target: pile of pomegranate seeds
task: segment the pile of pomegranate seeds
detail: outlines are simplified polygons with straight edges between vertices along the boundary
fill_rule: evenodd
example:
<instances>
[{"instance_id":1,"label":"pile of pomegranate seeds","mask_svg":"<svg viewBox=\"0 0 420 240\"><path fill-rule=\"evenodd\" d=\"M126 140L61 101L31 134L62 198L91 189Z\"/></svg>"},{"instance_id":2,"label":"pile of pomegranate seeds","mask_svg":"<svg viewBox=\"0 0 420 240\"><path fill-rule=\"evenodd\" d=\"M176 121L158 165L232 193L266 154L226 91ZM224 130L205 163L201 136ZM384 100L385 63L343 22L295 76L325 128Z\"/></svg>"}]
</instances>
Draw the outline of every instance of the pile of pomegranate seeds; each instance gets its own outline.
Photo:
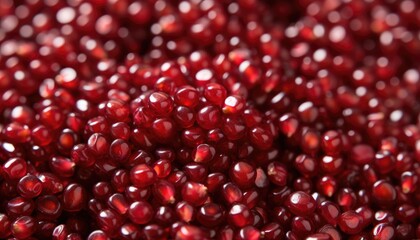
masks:
<instances>
[{"instance_id":1,"label":"pile of pomegranate seeds","mask_svg":"<svg viewBox=\"0 0 420 240\"><path fill-rule=\"evenodd\" d=\"M92 240L115 239L235 240L280 239L334 240L343 239L409 239L420 238L420 86L420 4L414 0L134 0L0 0L0 239L27 239Z\"/></svg>"}]
</instances>

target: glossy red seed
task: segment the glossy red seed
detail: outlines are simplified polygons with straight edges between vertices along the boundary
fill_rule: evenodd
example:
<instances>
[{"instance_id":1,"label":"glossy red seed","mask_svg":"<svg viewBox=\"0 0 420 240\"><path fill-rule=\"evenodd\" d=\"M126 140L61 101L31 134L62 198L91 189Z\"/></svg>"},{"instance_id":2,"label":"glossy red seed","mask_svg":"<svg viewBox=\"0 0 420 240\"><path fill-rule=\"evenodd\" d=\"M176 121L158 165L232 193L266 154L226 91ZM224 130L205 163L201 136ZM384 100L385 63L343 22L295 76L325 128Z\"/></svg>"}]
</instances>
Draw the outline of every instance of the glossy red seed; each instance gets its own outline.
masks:
<instances>
[{"instance_id":1,"label":"glossy red seed","mask_svg":"<svg viewBox=\"0 0 420 240\"><path fill-rule=\"evenodd\" d=\"M251 129L250 130L248 134L250 138L250 140L253 144L255 146L259 149L264 150L270 149L273 143L273 137L271 133L265 129L261 127L255 127Z\"/></svg>"},{"instance_id":2,"label":"glossy red seed","mask_svg":"<svg viewBox=\"0 0 420 240\"><path fill-rule=\"evenodd\" d=\"M148 101L148 105L151 111L158 116L169 116L173 109L173 102L172 98L168 95L162 92L154 92L149 96Z\"/></svg>"},{"instance_id":3,"label":"glossy red seed","mask_svg":"<svg viewBox=\"0 0 420 240\"><path fill-rule=\"evenodd\" d=\"M216 83L209 83L211 84L207 84L204 89L204 96L206 99L208 101L213 104L220 106L224 101L226 97L227 93L225 88L221 85Z\"/></svg>"},{"instance_id":4,"label":"glossy red seed","mask_svg":"<svg viewBox=\"0 0 420 240\"><path fill-rule=\"evenodd\" d=\"M391 205L395 204L395 201L397 197L397 193L394 187L388 182L384 180L376 181L372 188L372 196L375 201L380 205L384 206Z\"/></svg>"},{"instance_id":5,"label":"glossy red seed","mask_svg":"<svg viewBox=\"0 0 420 240\"><path fill-rule=\"evenodd\" d=\"M174 98L176 103L180 105L193 108L194 107L198 104L199 100L199 94L196 89L190 86L183 86L185 87L180 87L175 94Z\"/></svg>"},{"instance_id":6,"label":"glossy red seed","mask_svg":"<svg viewBox=\"0 0 420 240\"><path fill-rule=\"evenodd\" d=\"M44 108L40 114L40 119L43 124L53 129L57 129L58 128L62 125L64 121L64 117L63 114L59 108L55 106L51 106Z\"/></svg>"},{"instance_id":7,"label":"glossy red seed","mask_svg":"<svg viewBox=\"0 0 420 240\"><path fill-rule=\"evenodd\" d=\"M414 206L407 204L403 204L399 206L398 207L395 214L397 219L402 222L405 223L409 223L416 219L416 218L418 215L417 211Z\"/></svg>"},{"instance_id":8,"label":"glossy red seed","mask_svg":"<svg viewBox=\"0 0 420 240\"><path fill-rule=\"evenodd\" d=\"M173 115L175 122L183 128L188 128L193 126L195 122L195 114L191 108L186 107L182 106L179 106L174 109Z\"/></svg>"},{"instance_id":9,"label":"glossy red seed","mask_svg":"<svg viewBox=\"0 0 420 240\"><path fill-rule=\"evenodd\" d=\"M241 204L236 204L232 206L227 214L228 219L234 226L239 227L243 227L248 225L251 224L251 213L250 211L245 205Z\"/></svg>"},{"instance_id":10,"label":"glossy red seed","mask_svg":"<svg viewBox=\"0 0 420 240\"><path fill-rule=\"evenodd\" d=\"M203 128L208 130L213 129L219 127L219 126L221 119L221 113L219 108L211 105L202 108L197 112L196 116L196 120L199 126Z\"/></svg>"},{"instance_id":11,"label":"glossy red seed","mask_svg":"<svg viewBox=\"0 0 420 240\"><path fill-rule=\"evenodd\" d=\"M147 225L143 230L144 235L146 240L159 239L165 239L167 233L165 233L164 229L158 225L154 224L150 225Z\"/></svg>"},{"instance_id":12,"label":"glossy red seed","mask_svg":"<svg viewBox=\"0 0 420 240\"><path fill-rule=\"evenodd\" d=\"M251 188L254 184L256 176L256 172L254 167L249 164L245 162L237 162L231 167L230 172L230 176L233 182L239 187L243 189Z\"/></svg>"},{"instance_id":13,"label":"glossy red seed","mask_svg":"<svg viewBox=\"0 0 420 240\"><path fill-rule=\"evenodd\" d=\"M154 212L151 205L146 202L142 201L136 201L138 202L133 202L130 206L127 212L130 219L132 221L137 224L145 224L152 220L153 216L154 216Z\"/></svg>"},{"instance_id":14,"label":"glossy red seed","mask_svg":"<svg viewBox=\"0 0 420 240\"><path fill-rule=\"evenodd\" d=\"M181 202L178 202L175 208L176 213L179 218L183 221L188 223L188 222L192 221L195 215L195 208L187 202L183 201L179 201Z\"/></svg>"},{"instance_id":15,"label":"glossy red seed","mask_svg":"<svg viewBox=\"0 0 420 240\"><path fill-rule=\"evenodd\" d=\"M130 184L130 179L128 174L126 170L119 169L114 172L111 179L111 184L114 189L118 192L123 192L126 187Z\"/></svg>"},{"instance_id":16,"label":"glossy red seed","mask_svg":"<svg viewBox=\"0 0 420 240\"><path fill-rule=\"evenodd\" d=\"M157 142L166 143L170 142L176 134L175 129L175 124L171 119L167 118L162 118L155 120L152 124L152 133Z\"/></svg>"},{"instance_id":17,"label":"glossy red seed","mask_svg":"<svg viewBox=\"0 0 420 240\"><path fill-rule=\"evenodd\" d=\"M184 201L188 202L194 206L200 206L204 204L207 199L208 195L207 192L207 188L202 184L194 182L186 182L183 186L181 192L182 197Z\"/></svg>"},{"instance_id":18,"label":"glossy red seed","mask_svg":"<svg viewBox=\"0 0 420 240\"><path fill-rule=\"evenodd\" d=\"M154 198L162 204L164 205L171 204L175 203L176 199L175 193L175 188L173 184L172 183L165 180L158 180L153 186L153 194Z\"/></svg>"},{"instance_id":19,"label":"glossy red seed","mask_svg":"<svg viewBox=\"0 0 420 240\"><path fill-rule=\"evenodd\" d=\"M109 240L110 238L101 230L96 230L92 232L91 232L88 237L87 239L90 240Z\"/></svg>"},{"instance_id":20,"label":"glossy red seed","mask_svg":"<svg viewBox=\"0 0 420 240\"><path fill-rule=\"evenodd\" d=\"M0 237L3 238L7 238L11 233L11 222L8 217L8 216L4 214L0 214Z\"/></svg>"},{"instance_id":21,"label":"glossy red seed","mask_svg":"<svg viewBox=\"0 0 420 240\"><path fill-rule=\"evenodd\" d=\"M128 143L124 140L120 139L115 139L111 144L109 148L109 155L114 159L121 162L127 159L130 153L130 147Z\"/></svg>"},{"instance_id":22,"label":"glossy red seed","mask_svg":"<svg viewBox=\"0 0 420 240\"><path fill-rule=\"evenodd\" d=\"M103 209L105 210L101 210L97 216L97 220L100 227L104 232L107 232L111 234L111 235L118 230L118 229L122 224L122 220L120 215L119 215L115 212L109 209Z\"/></svg>"},{"instance_id":23,"label":"glossy red seed","mask_svg":"<svg viewBox=\"0 0 420 240\"><path fill-rule=\"evenodd\" d=\"M322 139L322 147L324 151L326 154L334 156L340 153L342 149L342 144L341 135L336 131L331 130L326 132L325 132Z\"/></svg>"},{"instance_id":24,"label":"glossy red seed","mask_svg":"<svg viewBox=\"0 0 420 240\"><path fill-rule=\"evenodd\" d=\"M222 222L223 218L224 215L220 206L214 203L208 203L204 205L197 211L197 215L196 217L199 222L203 225L207 227L212 227L217 226Z\"/></svg>"},{"instance_id":25,"label":"glossy red seed","mask_svg":"<svg viewBox=\"0 0 420 240\"><path fill-rule=\"evenodd\" d=\"M26 175L26 176L20 179L17 186L17 189L21 196L27 198L33 198L38 196L42 191L42 184L40 180L35 176L31 175Z\"/></svg>"},{"instance_id":26,"label":"glossy red seed","mask_svg":"<svg viewBox=\"0 0 420 240\"><path fill-rule=\"evenodd\" d=\"M10 179L19 179L25 175L26 175L27 171L27 165L24 159L20 158L12 158L3 164L2 172Z\"/></svg>"},{"instance_id":27,"label":"glossy red seed","mask_svg":"<svg viewBox=\"0 0 420 240\"><path fill-rule=\"evenodd\" d=\"M336 192L337 188L337 182L335 179L335 178L329 176L325 176L318 180L317 185L317 190L324 195L328 197L332 197L335 192Z\"/></svg>"},{"instance_id":28,"label":"glossy red seed","mask_svg":"<svg viewBox=\"0 0 420 240\"><path fill-rule=\"evenodd\" d=\"M31 138L34 142L35 143L40 146L45 146L52 142L52 138L53 140L51 133L46 126L42 125L39 125L33 129L32 130L31 134Z\"/></svg>"},{"instance_id":29,"label":"glossy red seed","mask_svg":"<svg viewBox=\"0 0 420 240\"><path fill-rule=\"evenodd\" d=\"M24 143L29 141L31 136L31 132L28 126L27 125L23 125L14 122L7 125L3 128L2 133L3 137L8 141L12 143Z\"/></svg>"},{"instance_id":30,"label":"glossy red seed","mask_svg":"<svg viewBox=\"0 0 420 240\"><path fill-rule=\"evenodd\" d=\"M261 233L264 237L265 238L271 240L282 238L284 235L284 233L282 228L279 223L272 222L262 227L261 232Z\"/></svg>"},{"instance_id":31,"label":"glossy red seed","mask_svg":"<svg viewBox=\"0 0 420 240\"><path fill-rule=\"evenodd\" d=\"M289 210L293 213L300 216L308 216L312 214L316 209L316 203L314 199L308 194L304 192L300 191L291 194L288 198L286 204Z\"/></svg>"},{"instance_id":32,"label":"glossy red seed","mask_svg":"<svg viewBox=\"0 0 420 240\"><path fill-rule=\"evenodd\" d=\"M124 102L117 100L111 100L106 103L105 108L105 113L107 118L114 122L123 122L127 121L128 118L130 113L129 112L128 106L124 104Z\"/></svg>"},{"instance_id":33,"label":"glossy red seed","mask_svg":"<svg viewBox=\"0 0 420 240\"><path fill-rule=\"evenodd\" d=\"M61 225L56 226L53 231L52 233L52 237L56 239L63 239L67 237L68 233L68 229L65 225L61 224Z\"/></svg>"},{"instance_id":34,"label":"glossy red seed","mask_svg":"<svg viewBox=\"0 0 420 240\"><path fill-rule=\"evenodd\" d=\"M55 156L51 158L50 163L50 167L53 172L60 176L66 177L70 177L74 175L75 171L76 165L71 159L59 156Z\"/></svg>"},{"instance_id":35,"label":"glossy red seed","mask_svg":"<svg viewBox=\"0 0 420 240\"><path fill-rule=\"evenodd\" d=\"M377 225L373 228L372 233L373 239L393 239L395 236L396 235L394 227L390 225L385 223L382 223Z\"/></svg>"},{"instance_id":36,"label":"glossy red seed","mask_svg":"<svg viewBox=\"0 0 420 240\"><path fill-rule=\"evenodd\" d=\"M363 207L360 207L355 210L357 214L359 214L362 218L363 222L363 226L367 226L368 225L373 221L374 213L370 208L366 206L361 206Z\"/></svg>"},{"instance_id":37,"label":"glossy red seed","mask_svg":"<svg viewBox=\"0 0 420 240\"><path fill-rule=\"evenodd\" d=\"M40 218L43 218L47 220L53 220L57 218L61 215L62 210L62 206L58 198L53 195L45 195L38 198L37 197L36 204L36 208L37 210L40 214Z\"/></svg>"},{"instance_id":38,"label":"glossy red seed","mask_svg":"<svg viewBox=\"0 0 420 240\"><path fill-rule=\"evenodd\" d=\"M140 228L135 224L131 223L127 223L122 226L121 226L119 234L123 239L128 239L132 240L140 238L141 232Z\"/></svg>"},{"instance_id":39,"label":"glossy red seed","mask_svg":"<svg viewBox=\"0 0 420 240\"><path fill-rule=\"evenodd\" d=\"M332 202L328 201L325 201L321 203L321 204L318 208L318 212L321 216L327 223L332 225L335 226L337 222L337 220L340 215L340 210L336 204Z\"/></svg>"},{"instance_id":40,"label":"glossy red seed","mask_svg":"<svg viewBox=\"0 0 420 240\"><path fill-rule=\"evenodd\" d=\"M55 175L51 173L44 172L37 175L38 179L42 182L43 190L44 193L49 194L55 194L62 191L64 189L63 182Z\"/></svg>"},{"instance_id":41,"label":"glossy red seed","mask_svg":"<svg viewBox=\"0 0 420 240\"><path fill-rule=\"evenodd\" d=\"M390 172L395 168L395 164L396 160L395 158L390 152L386 151L380 151L376 153L374 161L373 161L375 169L380 173L382 174L386 174Z\"/></svg>"},{"instance_id":42,"label":"glossy red seed","mask_svg":"<svg viewBox=\"0 0 420 240\"><path fill-rule=\"evenodd\" d=\"M224 101L223 107L222 109L225 114L232 114L232 115L241 113L243 110L245 106L245 102L243 98L239 96L233 95L235 96L228 96Z\"/></svg>"},{"instance_id":43,"label":"glossy red seed","mask_svg":"<svg viewBox=\"0 0 420 240\"><path fill-rule=\"evenodd\" d=\"M250 240L256 240L260 239L260 235L261 235L259 230L254 227L250 226L248 226L239 230L239 231L237 234L236 239L241 240L249 239Z\"/></svg>"},{"instance_id":44,"label":"glossy red seed","mask_svg":"<svg viewBox=\"0 0 420 240\"><path fill-rule=\"evenodd\" d=\"M80 211L85 205L87 201L87 195L86 191L81 185L74 183L72 183L65 188L63 192L63 206L64 210L71 212L78 211Z\"/></svg>"},{"instance_id":45,"label":"glossy red seed","mask_svg":"<svg viewBox=\"0 0 420 240\"><path fill-rule=\"evenodd\" d=\"M121 122L116 122L118 123L114 123L111 127L111 134L113 137L118 139L119 138L127 141L129 138L130 131L130 127L127 123Z\"/></svg>"},{"instance_id":46,"label":"glossy red seed","mask_svg":"<svg viewBox=\"0 0 420 240\"><path fill-rule=\"evenodd\" d=\"M308 219L307 218L298 216L299 217L295 217L292 219L291 228L293 233L298 237L305 237L311 233L314 232L314 226L312 222Z\"/></svg>"},{"instance_id":47,"label":"glossy red seed","mask_svg":"<svg viewBox=\"0 0 420 240\"><path fill-rule=\"evenodd\" d=\"M346 210L353 209L355 205L357 202L357 197L353 190L350 188L343 188L341 189L340 189L337 195L337 202L340 207L344 210Z\"/></svg>"},{"instance_id":48,"label":"glossy red seed","mask_svg":"<svg viewBox=\"0 0 420 240\"><path fill-rule=\"evenodd\" d=\"M192 155L194 162L201 163L206 163L210 162L213 158L216 152L215 148L207 144L201 144L197 146L193 152Z\"/></svg>"},{"instance_id":49,"label":"glossy red seed","mask_svg":"<svg viewBox=\"0 0 420 240\"><path fill-rule=\"evenodd\" d=\"M285 186L287 183L288 173L284 165L281 164L277 162L271 162L267 167L267 175L269 180L273 183L278 186Z\"/></svg>"},{"instance_id":50,"label":"glossy red seed","mask_svg":"<svg viewBox=\"0 0 420 240\"><path fill-rule=\"evenodd\" d=\"M123 215L127 212L129 205L126 199L123 194L118 193L114 193L116 194L111 195L108 200L107 202L108 206L118 213L122 215Z\"/></svg>"},{"instance_id":51,"label":"glossy red seed","mask_svg":"<svg viewBox=\"0 0 420 240\"><path fill-rule=\"evenodd\" d=\"M155 171L158 178L166 178L171 172L172 171L171 162L167 160L159 160L155 162L153 166L154 171Z\"/></svg>"},{"instance_id":52,"label":"glossy red seed","mask_svg":"<svg viewBox=\"0 0 420 240\"><path fill-rule=\"evenodd\" d=\"M310 240L327 240L331 239L331 236L329 234L325 233L314 233L316 234L311 234L305 239Z\"/></svg>"},{"instance_id":53,"label":"glossy red seed","mask_svg":"<svg viewBox=\"0 0 420 240\"><path fill-rule=\"evenodd\" d=\"M242 192L238 186L230 182L224 184L221 191L222 191L222 194L227 203L231 204L238 203L242 201Z\"/></svg>"},{"instance_id":54,"label":"glossy red seed","mask_svg":"<svg viewBox=\"0 0 420 240\"><path fill-rule=\"evenodd\" d=\"M418 176L412 172L406 171L408 172L403 172L401 175L401 189L403 193L410 193L416 190L418 181Z\"/></svg>"},{"instance_id":55,"label":"glossy red seed","mask_svg":"<svg viewBox=\"0 0 420 240\"><path fill-rule=\"evenodd\" d=\"M35 207L34 201L30 199L26 199L22 197L17 197L10 199L7 203L7 209L6 209L9 216L14 218L20 216L26 216L24 215L30 216L33 211Z\"/></svg>"},{"instance_id":56,"label":"glossy red seed","mask_svg":"<svg viewBox=\"0 0 420 240\"><path fill-rule=\"evenodd\" d=\"M141 188L143 188L152 185L156 180L156 174L154 170L152 168L145 164L139 164L131 169L130 174L130 179L134 186Z\"/></svg>"},{"instance_id":57,"label":"glossy red seed","mask_svg":"<svg viewBox=\"0 0 420 240\"><path fill-rule=\"evenodd\" d=\"M338 219L338 225L343 232L349 234L354 234L359 233L362 229L363 224L363 220L361 216L360 216L355 212L351 210L341 214Z\"/></svg>"},{"instance_id":58,"label":"glossy red seed","mask_svg":"<svg viewBox=\"0 0 420 240\"><path fill-rule=\"evenodd\" d=\"M30 237L31 235L35 233L37 227L36 220L31 217L27 216L23 216L18 218L13 222L11 226L12 235L18 238L23 239Z\"/></svg>"},{"instance_id":59,"label":"glossy red seed","mask_svg":"<svg viewBox=\"0 0 420 240\"><path fill-rule=\"evenodd\" d=\"M209 239L203 231L199 228L198 227L185 225L186 226L182 226L176 233L175 236L175 240L196 240L200 239L207 240Z\"/></svg>"},{"instance_id":60,"label":"glossy red seed","mask_svg":"<svg viewBox=\"0 0 420 240\"><path fill-rule=\"evenodd\" d=\"M98 133L95 133L91 135L88 140L87 143L88 148L96 155L98 156L102 156L108 153L109 149L109 142L106 137L102 134Z\"/></svg>"},{"instance_id":61,"label":"glossy red seed","mask_svg":"<svg viewBox=\"0 0 420 240\"><path fill-rule=\"evenodd\" d=\"M205 180L208 173L206 168L203 165L194 163L190 163L186 165L185 165L183 169L184 172L187 177L190 181L196 181L194 182L204 183Z\"/></svg>"}]
</instances>

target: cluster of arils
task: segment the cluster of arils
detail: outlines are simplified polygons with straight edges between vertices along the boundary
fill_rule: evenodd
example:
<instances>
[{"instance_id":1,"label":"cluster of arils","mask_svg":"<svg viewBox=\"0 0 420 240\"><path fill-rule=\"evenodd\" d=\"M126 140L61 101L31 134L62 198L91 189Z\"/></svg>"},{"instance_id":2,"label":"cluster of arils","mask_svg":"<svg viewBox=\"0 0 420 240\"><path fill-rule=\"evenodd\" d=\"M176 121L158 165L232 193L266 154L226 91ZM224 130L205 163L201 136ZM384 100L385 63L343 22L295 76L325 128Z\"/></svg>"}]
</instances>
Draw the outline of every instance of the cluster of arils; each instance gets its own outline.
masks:
<instances>
[{"instance_id":1,"label":"cluster of arils","mask_svg":"<svg viewBox=\"0 0 420 240\"><path fill-rule=\"evenodd\" d=\"M66 0L0 0L0 238L77 240L128 239L224 240L293 239L420 239L419 177L420 173L420 7L415 0L301 0L297 1L279 0Z\"/></svg>"}]
</instances>

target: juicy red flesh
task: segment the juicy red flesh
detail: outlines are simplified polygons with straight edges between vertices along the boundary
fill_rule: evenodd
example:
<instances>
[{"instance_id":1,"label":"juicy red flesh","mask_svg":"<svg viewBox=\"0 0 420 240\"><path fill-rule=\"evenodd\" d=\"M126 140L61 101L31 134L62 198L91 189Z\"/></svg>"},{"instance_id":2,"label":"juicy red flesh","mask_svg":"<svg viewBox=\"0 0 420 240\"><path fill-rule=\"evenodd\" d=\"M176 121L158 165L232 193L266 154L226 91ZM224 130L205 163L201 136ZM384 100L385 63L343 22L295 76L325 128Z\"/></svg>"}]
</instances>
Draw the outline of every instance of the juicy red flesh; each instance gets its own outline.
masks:
<instances>
[{"instance_id":1,"label":"juicy red flesh","mask_svg":"<svg viewBox=\"0 0 420 240\"><path fill-rule=\"evenodd\" d=\"M231 1L199 0L90 0L65 1L49 0L0 1L0 239L146 239L173 239L177 240L218 239L420 239L420 208L416 204L420 199L420 4L414 0L327 1L315 0L237 0Z\"/></svg>"}]
</instances>

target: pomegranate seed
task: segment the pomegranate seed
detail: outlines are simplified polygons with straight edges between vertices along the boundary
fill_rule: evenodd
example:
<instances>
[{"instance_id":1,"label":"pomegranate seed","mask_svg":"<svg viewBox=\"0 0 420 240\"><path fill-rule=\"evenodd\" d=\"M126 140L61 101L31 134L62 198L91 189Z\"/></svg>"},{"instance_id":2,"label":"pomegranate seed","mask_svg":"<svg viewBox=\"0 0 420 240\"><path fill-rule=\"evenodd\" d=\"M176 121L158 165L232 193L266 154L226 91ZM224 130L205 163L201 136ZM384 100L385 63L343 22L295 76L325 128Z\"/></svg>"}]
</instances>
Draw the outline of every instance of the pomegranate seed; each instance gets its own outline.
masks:
<instances>
[{"instance_id":1,"label":"pomegranate seed","mask_svg":"<svg viewBox=\"0 0 420 240\"><path fill-rule=\"evenodd\" d=\"M107 202L109 207L111 208L118 213L122 215L126 213L129 207L124 195L123 195L119 193L114 193L116 194L111 195L108 200Z\"/></svg>"},{"instance_id":2,"label":"pomegranate seed","mask_svg":"<svg viewBox=\"0 0 420 240\"><path fill-rule=\"evenodd\" d=\"M217 83L210 83L206 85L204 89L204 96L206 99L208 101L213 104L220 106L224 101L226 97L227 93L225 88L221 85Z\"/></svg>"},{"instance_id":3,"label":"pomegranate seed","mask_svg":"<svg viewBox=\"0 0 420 240\"><path fill-rule=\"evenodd\" d=\"M176 103L182 106L190 107L192 108L196 106L198 104L199 100L199 95L196 89L190 86L183 86L185 87L180 87L175 94L175 96L174 98Z\"/></svg>"},{"instance_id":4,"label":"pomegranate seed","mask_svg":"<svg viewBox=\"0 0 420 240\"><path fill-rule=\"evenodd\" d=\"M106 240L110 239L103 231L99 230L94 230L96 231L92 231L88 237L88 240Z\"/></svg>"},{"instance_id":5,"label":"pomegranate seed","mask_svg":"<svg viewBox=\"0 0 420 240\"><path fill-rule=\"evenodd\" d=\"M236 162L231 168L230 172L230 176L234 183L239 187L244 189L249 188L253 186L256 178L256 173L254 167L249 164L245 162Z\"/></svg>"},{"instance_id":6,"label":"pomegranate seed","mask_svg":"<svg viewBox=\"0 0 420 240\"><path fill-rule=\"evenodd\" d=\"M156 182L153 187L153 195L157 201L158 200L161 204L165 205L168 204L172 204L176 201L175 196L175 188L173 184L165 180L161 180L157 182Z\"/></svg>"},{"instance_id":7,"label":"pomegranate seed","mask_svg":"<svg viewBox=\"0 0 420 240\"><path fill-rule=\"evenodd\" d=\"M130 179L133 184L137 187L142 188L152 185L156 180L156 174L154 170L150 167L145 164L140 164L131 169L130 174Z\"/></svg>"},{"instance_id":8,"label":"pomegranate seed","mask_svg":"<svg viewBox=\"0 0 420 240\"><path fill-rule=\"evenodd\" d=\"M137 224L145 224L152 220L153 216L154 216L154 212L151 205L146 202L142 201L136 201L138 202L133 202L128 209L127 213L131 221L132 221Z\"/></svg>"},{"instance_id":9,"label":"pomegranate seed","mask_svg":"<svg viewBox=\"0 0 420 240\"><path fill-rule=\"evenodd\" d=\"M155 92L150 95L148 99L149 107L157 116L167 116L172 112L173 108L173 102L170 96L162 92Z\"/></svg>"},{"instance_id":10,"label":"pomegranate seed","mask_svg":"<svg viewBox=\"0 0 420 240\"><path fill-rule=\"evenodd\" d=\"M264 238L272 240L277 239L283 237L284 233L282 228L281 227L278 223L272 222L262 227L262 233L261 233L264 237Z\"/></svg>"},{"instance_id":11,"label":"pomegranate seed","mask_svg":"<svg viewBox=\"0 0 420 240\"><path fill-rule=\"evenodd\" d=\"M308 194L304 192L300 191L292 193L288 198L287 201L287 206L290 211L295 214L301 216L307 216L311 214L315 211L316 207L316 203L314 199Z\"/></svg>"},{"instance_id":12,"label":"pomegranate seed","mask_svg":"<svg viewBox=\"0 0 420 240\"><path fill-rule=\"evenodd\" d=\"M24 239L29 237L36 232L36 224L35 220L31 217L27 216L23 216L18 218L12 223L11 228L12 233L15 237Z\"/></svg>"},{"instance_id":13,"label":"pomegranate seed","mask_svg":"<svg viewBox=\"0 0 420 240\"><path fill-rule=\"evenodd\" d=\"M86 198L87 198L85 189L80 185L78 184L70 184L64 189L63 194L63 206L64 210L71 212L76 211L80 211L86 203Z\"/></svg>"},{"instance_id":14,"label":"pomegranate seed","mask_svg":"<svg viewBox=\"0 0 420 240\"><path fill-rule=\"evenodd\" d=\"M36 201L36 205L37 211L41 214L40 218L44 218L48 220L52 220L56 219L60 216L62 211L62 207L60 202L56 196L52 195L46 195L39 197Z\"/></svg>"},{"instance_id":15,"label":"pomegranate seed","mask_svg":"<svg viewBox=\"0 0 420 240\"><path fill-rule=\"evenodd\" d=\"M288 173L285 167L281 164L276 162L271 162L267 167L267 174L270 181L278 186L285 186L287 183L287 179Z\"/></svg>"},{"instance_id":16,"label":"pomegranate seed","mask_svg":"<svg viewBox=\"0 0 420 240\"><path fill-rule=\"evenodd\" d=\"M260 231L257 229L251 226L247 226L239 230L239 231L236 238L239 239L245 239L256 240L260 239Z\"/></svg>"},{"instance_id":17,"label":"pomegranate seed","mask_svg":"<svg viewBox=\"0 0 420 240\"><path fill-rule=\"evenodd\" d=\"M42 184L40 180L36 177L32 175L26 175L26 176L20 179L17 186L17 189L21 196L27 198L33 198L41 194L42 190Z\"/></svg>"},{"instance_id":18,"label":"pomegranate seed","mask_svg":"<svg viewBox=\"0 0 420 240\"><path fill-rule=\"evenodd\" d=\"M373 198L378 204L383 205L389 205L389 204L393 205L397 197L397 194L393 186L389 183L383 180L382 180L375 182L375 183L372 188L372 196Z\"/></svg>"},{"instance_id":19,"label":"pomegranate seed","mask_svg":"<svg viewBox=\"0 0 420 240\"><path fill-rule=\"evenodd\" d=\"M30 215L33 211L35 207L33 200L22 198L24 197L17 197L12 199L7 202L7 211L8 215L12 217L16 217L22 215Z\"/></svg>"},{"instance_id":20,"label":"pomegranate seed","mask_svg":"<svg viewBox=\"0 0 420 240\"><path fill-rule=\"evenodd\" d=\"M203 231L199 228L194 226L190 226L186 225L187 226L182 226L176 233L175 238L176 240L189 239L202 239L204 240L209 239Z\"/></svg>"},{"instance_id":21,"label":"pomegranate seed","mask_svg":"<svg viewBox=\"0 0 420 240\"><path fill-rule=\"evenodd\" d=\"M105 108L105 116L111 120L112 121L119 122L123 122L127 121L129 114L129 110L127 106L121 101L117 100L111 100L107 102Z\"/></svg>"},{"instance_id":22,"label":"pomegranate seed","mask_svg":"<svg viewBox=\"0 0 420 240\"><path fill-rule=\"evenodd\" d=\"M188 203L184 201L180 201L176 206L176 212L179 218L184 221L188 223L188 222L192 221L195 211L194 207Z\"/></svg>"},{"instance_id":23,"label":"pomegranate seed","mask_svg":"<svg viewBox=\"0 0 420 240\"><path fill-rule=\"evenodd\" d=\"M206 163L212 160L215 154L215 148L207 144L201 144L197 146L193 154L192 155L195 162L200 163Z\"/></svg>"},{"instance_id":24,"label":"pomegranate seed","mask_svg":"<svg viewBox=\"0 0 420 240\"><path fill-rule=\"evenodd\" d=\"M9 178L12 179L17 179L21 178L26 175L27 171L27 165L24 159L20 158L12 158L3 164L2 172Z\"/></svg>"},{"instance_id":25,"label":"pomegranate seed","mask_svg":"<svg viewBox=\"0 0 420 240\"><path fill-rule=\"evenodd\" d=\"M351 210L341 214L338 219L338 224L341 230L345 233L350 234L354 234L359 233L362 229L363 218L360 216L355 212Z\"/></svg>"},{"instance_id":26,"label":"pomegranate seed","mask_svg":"<svg viewBox=\"0 0 420 240\"><path fill-rule=\"evenodd\" d=\"M227 203L231 204L239 202L243 201L242 200L242 196L243 196L242 192L238 186L230 182L225 184L224 184L222 188L222 193L224 197L224 198L227 202Z\"/></svg>"},{"instance_id":27,"label":"pomegranate seed","mask_svg":"<svg viewBox=\"0 0 420 240\"><path fill-rule=\"evenodd\" d=\"M0 214L0 228L1 232L0 237L5 238L9 236L10 236L11 232L11 223L8 217L4 214Z\"/></svg>"},{"instance_id":28,"label":"pomegranate seed","mask_svg":"<svg viewBox=\"0 0 420 240\"><path fill-rule=\"evenodd\" d=\"M183 185L182 190L182 192L181 192L183 200L190 203L194 206L198 206L202 205L206 201L208 196L207 193L207 189L203 184L192 182L187 182Z\"/></svg>"},{"instance_id":29,"label":"pomegranate seed","mask_svg":"<svg viewBox=\"0 0 420 240\"><path fill-rule=\"evenodd\" d=\"M381 224L376 225L372 231L373 238L376 239L392 239L395 235L395 228L385 223L381 223Z\"/></svg>"},{"instance_id":30,"label":"pomegranate seed","mask_svg":"<svg viewBox=\"0 0 420 240\"><path fill-rule=\"evenodd\" d=\"M321 216L327 223L332 225L335 226L340 215L340 210L337 205L332 202L328 201L325 201L321 203L322 204L318 207L318 211Z\"/></svg>"},{"instance_id":31,"label":"pomegranate seed","mask_svg":"<svg viewBox=\"0 0 420 240\"><path fill-rule=\"evenodd\" d=\"M212 203L208 203L204 205L203 205L197 213L196 219L203 225L209 227L213 227L219 225L222 221L223 217L223 213L222 210L219 205Z\"/></svg>"},{"instance_id":32,"label":"pomegranate seed","mask_svg":"<svg viewBox=\"0 0 420 240\"><path fill-rule=\"evenodd\" d=\"M251 213L250 211L245 205L241 204L234 204L230 209L228 215L228 219L234 226L239 227L243 227L249 225L251 222Z\"/></svg>"},{"instance_id":33,"label":"pomegranate seed","mask_svg":"<svg viewBox=\"0 0 420 240\"><path fill-rule=\"evenodd\" d=\"M109 143L105 136L99 133L93 133L89 138L87 144L88 148L96 155L98 156L102 156L108 153L109 145Z\"/></svg>"}]
</instances>

